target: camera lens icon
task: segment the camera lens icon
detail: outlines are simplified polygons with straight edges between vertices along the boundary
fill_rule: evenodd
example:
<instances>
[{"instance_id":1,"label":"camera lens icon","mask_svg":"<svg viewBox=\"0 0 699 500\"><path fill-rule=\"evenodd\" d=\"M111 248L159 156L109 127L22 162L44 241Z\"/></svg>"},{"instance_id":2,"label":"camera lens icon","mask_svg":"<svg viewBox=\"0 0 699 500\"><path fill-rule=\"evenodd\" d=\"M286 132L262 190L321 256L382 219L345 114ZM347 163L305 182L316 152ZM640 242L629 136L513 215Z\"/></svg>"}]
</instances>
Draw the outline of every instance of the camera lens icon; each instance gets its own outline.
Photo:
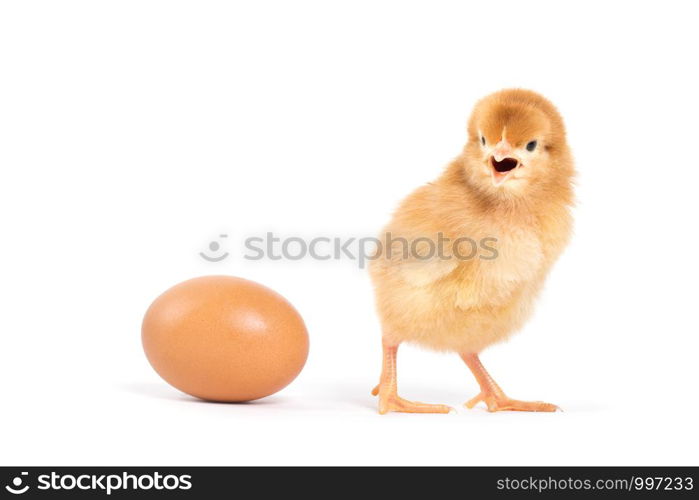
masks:
<instances>
[{"instance_id":1,"label":"camera lens icon","mask_svg":"<svg viewBox=\"0 0 699 500\"><path fill-rule=\"evenodd\" d=\"M21 472L20 476L14 477L11 482L12 485L6 485L5 487L7 491L13 494L17 494L17 495L25 493L29 488L29 484L22 487L23 481L23 476L27 476L29 472Z\"/></svg>"}]
</instances>

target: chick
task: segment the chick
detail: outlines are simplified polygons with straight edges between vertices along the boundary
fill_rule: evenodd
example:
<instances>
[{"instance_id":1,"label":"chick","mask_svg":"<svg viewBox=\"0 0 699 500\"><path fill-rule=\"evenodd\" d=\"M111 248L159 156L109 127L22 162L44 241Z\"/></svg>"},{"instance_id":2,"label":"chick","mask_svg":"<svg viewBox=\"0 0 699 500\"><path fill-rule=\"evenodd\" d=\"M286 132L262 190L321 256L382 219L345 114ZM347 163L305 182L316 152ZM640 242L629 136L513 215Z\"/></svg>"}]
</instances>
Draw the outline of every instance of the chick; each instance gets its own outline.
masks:
<instances>
[{"instance_id":1,"label":"chick","mask_svg":"<svg viewBox=\"0 0 699 500\"><path fill-rule=\"evenodd\" d=\"M371 392L379 397L379 412L448 413L449 406L408 401L398 396L396 364L398 346L405 341L432 349L458 353L475 377L481 392L465 404L470 409L482 400L489 410L555 411L558 407L549 403L520 401L508 398L480 363L479 353L488 346L504 340L521 328L532 312L534 302L553 264L567 244L571 232L574 168L561 116L549 101L535 92L519 89L506 89L487 96L477 103L468 124L468 140L461 154L451 163L437 180L416 190L402 202L380 238L382 245L370 268L382 330L383 366L379 385Z\"/></svg>"}]
</instances>

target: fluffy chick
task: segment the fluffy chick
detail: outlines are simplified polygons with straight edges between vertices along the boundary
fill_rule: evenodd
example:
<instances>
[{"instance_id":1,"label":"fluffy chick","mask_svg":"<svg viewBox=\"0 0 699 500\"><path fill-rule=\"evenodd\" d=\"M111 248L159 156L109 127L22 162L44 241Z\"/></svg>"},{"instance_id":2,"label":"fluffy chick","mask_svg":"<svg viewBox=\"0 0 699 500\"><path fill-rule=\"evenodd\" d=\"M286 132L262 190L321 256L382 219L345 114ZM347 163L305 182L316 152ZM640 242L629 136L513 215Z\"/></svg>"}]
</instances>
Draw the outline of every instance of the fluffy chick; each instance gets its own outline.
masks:
<instances>
[{"instance_id":1,"label":"fluffy chick","mask_svg":"<svg viewBox=\"0 0 699 500\"><path fill-rule=\"evenodd\" d=\"M520 328L531 314L534 301L549 271L569 240L572 223L570 208L573 202L572 184L574 169L562 119L556 108L546 99L535 92L519 89L508 89L491 94L477 103L468 124L468 140L462 152L437 180L419 188L403 201L382 234L380 253L372 262L370 268L383 335L383 367L380 382L373 392L379 395L379 410L381 414L391 411L434 413L445 413L451 410L448 406L413 402L400 398L397 393L396 357L399 344L410 341L434 350L458 352L477 379L482 392L465 405L470 408L482 400L490 410L555 411L557 407L548 403L519 401L508 398L482 366L477 354L490 345L502 341Z\"/></svg>"}]
</instances>

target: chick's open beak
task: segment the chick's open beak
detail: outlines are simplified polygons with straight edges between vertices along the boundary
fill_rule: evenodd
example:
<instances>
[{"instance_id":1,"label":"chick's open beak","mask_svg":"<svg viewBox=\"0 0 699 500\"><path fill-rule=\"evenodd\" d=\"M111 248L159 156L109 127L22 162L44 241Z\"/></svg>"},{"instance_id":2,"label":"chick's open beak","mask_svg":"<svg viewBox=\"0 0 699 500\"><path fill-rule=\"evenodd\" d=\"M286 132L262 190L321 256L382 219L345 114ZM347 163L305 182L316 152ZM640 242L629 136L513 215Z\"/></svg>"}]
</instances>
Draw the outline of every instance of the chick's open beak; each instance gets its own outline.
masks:
<instances>
[{"instance_id":1,"label":"chick's open beak","mask_svg":"<svg viewBox=\"0 0 699 500\"><path fill-rule=\"evenodd\" d=\"M506 140L501 140L492 151L492 155L490 158L490 163L493 182L495 186L499 186L509 178L514 170L520 165L520 161L514 156L513 149Z\"/></svg>"}]
</instances>

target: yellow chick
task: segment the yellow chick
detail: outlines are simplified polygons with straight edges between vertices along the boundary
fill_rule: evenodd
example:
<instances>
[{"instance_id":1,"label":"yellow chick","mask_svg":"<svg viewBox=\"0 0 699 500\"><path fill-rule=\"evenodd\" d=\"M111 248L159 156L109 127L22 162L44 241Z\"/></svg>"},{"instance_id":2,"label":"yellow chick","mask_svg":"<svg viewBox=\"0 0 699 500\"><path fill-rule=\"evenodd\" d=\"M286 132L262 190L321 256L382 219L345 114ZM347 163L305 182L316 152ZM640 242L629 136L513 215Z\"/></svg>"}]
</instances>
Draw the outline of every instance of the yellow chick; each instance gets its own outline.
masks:
<instances>
[{"instance_id":1,"label":"yellow chick","mask_svg":"<svg viewBox=\"0 0 699 500\"><path fill-rule=\"evenodd\" d=\"M383 364L380 382L372 393L379 396L379 412L449 413L449 406L408 401L398 396L396 364L398 346L405 341L433 349L458 353L474 375L480 387L480 393L465 404L470 409L482 400L489 410L555 411L558 407L549 403L520 401L508 398L480 363L479 353L488 346L506 339L521 327L531 314L534 302L552 266L566 245L571 235L574 167L561 116L549 101L535 92L519 89L506 89L487 96L476 104L468 125L468 141L461 153L437 180L419 188L403 201L380 237L382 244L370 267L382 329Z\"/></svg>"}]
</instances>

